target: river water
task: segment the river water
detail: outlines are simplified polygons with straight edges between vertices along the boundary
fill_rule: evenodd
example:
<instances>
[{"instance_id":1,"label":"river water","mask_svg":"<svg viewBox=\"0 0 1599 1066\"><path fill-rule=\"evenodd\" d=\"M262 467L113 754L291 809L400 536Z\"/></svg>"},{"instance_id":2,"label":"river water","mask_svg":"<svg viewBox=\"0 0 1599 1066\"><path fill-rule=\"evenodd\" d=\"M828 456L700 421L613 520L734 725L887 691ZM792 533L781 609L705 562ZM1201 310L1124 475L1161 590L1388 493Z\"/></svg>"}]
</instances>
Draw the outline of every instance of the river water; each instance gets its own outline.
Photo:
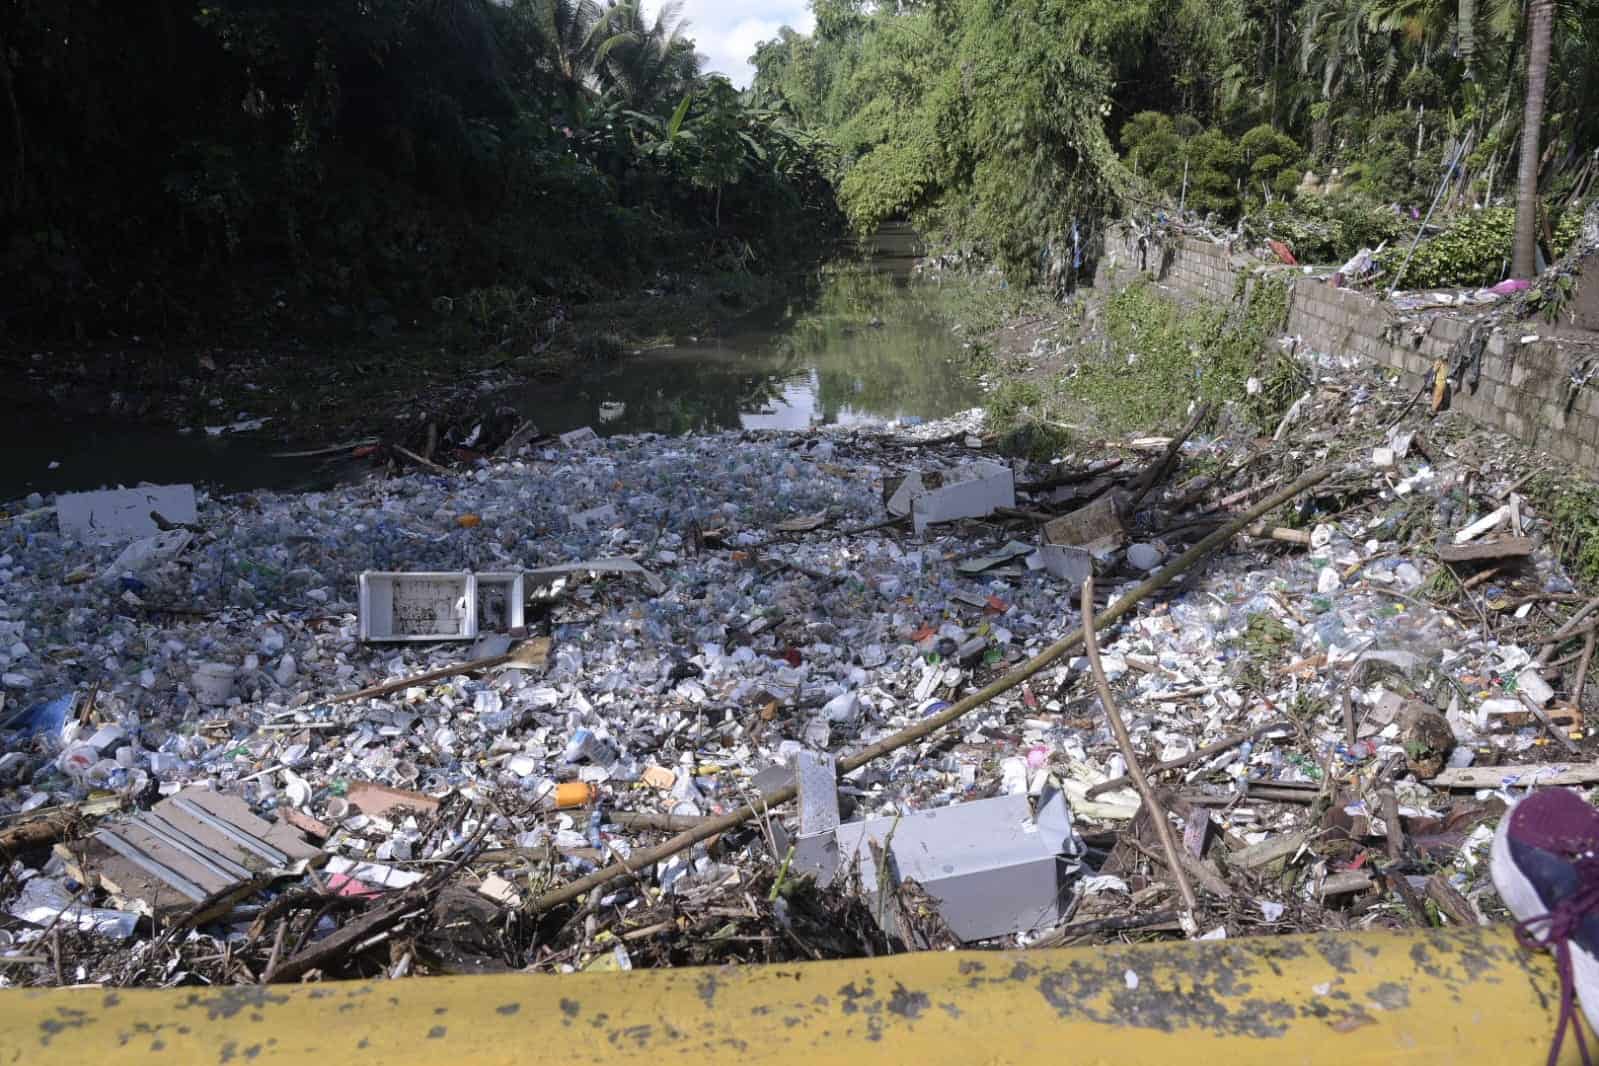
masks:
<instances>
[{"instance_id":1,"label":"river water","mask_svg":"<svg viewBox=\"0 0 1599 1066\"><path fill-rule=\"evenodd\" d=\"M514 406L543 432L562 432L588 425L602 434L737 429L801 430L814 426L942 417L976 405L980 396L957 367L960 342L927 311L928 288L910 277L918 248L914 231L891 225L866 245L865 254L840 260L821 272L818 283L787 307L755 313L715 338L680 338L671 346L575 369L566 379L521 385L488 399ZM99 423L0 428L0 499L137 482L192 482L225 491L312 487L351 474L350 467L272 457L282 448L269 431L211 435Z\"/></svg>"}]
</instances>

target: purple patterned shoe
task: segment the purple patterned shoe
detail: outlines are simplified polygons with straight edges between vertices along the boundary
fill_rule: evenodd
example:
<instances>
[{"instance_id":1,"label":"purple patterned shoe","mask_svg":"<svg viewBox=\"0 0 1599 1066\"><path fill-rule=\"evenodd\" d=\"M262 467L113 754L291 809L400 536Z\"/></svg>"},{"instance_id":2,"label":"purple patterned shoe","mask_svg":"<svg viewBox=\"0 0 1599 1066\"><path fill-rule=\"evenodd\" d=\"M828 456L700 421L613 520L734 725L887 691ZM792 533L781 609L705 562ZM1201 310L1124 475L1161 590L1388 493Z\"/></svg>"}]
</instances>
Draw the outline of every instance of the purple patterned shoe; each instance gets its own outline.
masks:
<instances>
[{"instance_id":1,"label":"purple patterned shoe","mask_svg":"<svg viewBox=\"0 0 1599 1066\"><path fill-rule=\"evenodd\" d=\"M1495 832L1491 861L1492 878L1500 896L1518 920L1517 936L1526 947L1552 949L1561 981L1560 1018L1548 1061L1556 1065L1567 1027L1574 1028L1585 1065L1591 1063L1582 1026L1574 1007L1580 1004L1590 1026L1599 1032L1599 811L1573 790L1550 788L1535 792L1513 807Z\"/></svg>"}]
</instances>

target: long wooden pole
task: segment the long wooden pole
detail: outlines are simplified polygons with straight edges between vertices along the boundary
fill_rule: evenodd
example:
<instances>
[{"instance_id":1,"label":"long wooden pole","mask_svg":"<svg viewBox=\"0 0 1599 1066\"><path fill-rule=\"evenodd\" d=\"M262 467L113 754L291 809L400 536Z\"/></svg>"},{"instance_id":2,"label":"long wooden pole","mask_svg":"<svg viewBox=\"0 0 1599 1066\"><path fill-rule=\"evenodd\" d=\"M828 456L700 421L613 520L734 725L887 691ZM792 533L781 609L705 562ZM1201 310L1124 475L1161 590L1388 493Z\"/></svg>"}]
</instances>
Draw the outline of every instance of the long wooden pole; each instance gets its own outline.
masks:
<instances>
[{"instance_id":1,"label":"long wooden pole","mask_svg":"<svg viewBox=\"0 0 1599 1066\"><path fill-rule=\"evenodd\" d=\"M1144 774L1128 730L1116 704L1101 663L1093 613L1093 580L1091 576L1083 584L1081 603L1082 628L1086 653L1095 685L1133 783L1151 820L1166 859L1166 864L1183 901L1182 925L1190 937L1197 932L1194 915L1198 907L1197 897L1189 880L1167 815Z\"/></svg>"}]
</instances>

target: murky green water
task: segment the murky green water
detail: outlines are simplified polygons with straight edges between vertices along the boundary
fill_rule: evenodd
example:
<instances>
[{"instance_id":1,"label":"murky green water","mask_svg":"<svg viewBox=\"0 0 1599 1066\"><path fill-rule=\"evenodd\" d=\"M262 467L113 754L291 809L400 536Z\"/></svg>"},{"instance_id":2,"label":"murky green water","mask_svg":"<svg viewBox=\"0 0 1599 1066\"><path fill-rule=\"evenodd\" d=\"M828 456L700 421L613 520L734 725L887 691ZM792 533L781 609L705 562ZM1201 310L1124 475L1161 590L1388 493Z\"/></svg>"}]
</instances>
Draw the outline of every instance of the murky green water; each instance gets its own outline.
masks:
<instances>
[{"instance_id":1,"label":"murky green water","mask_svg":"<svg viewBox=\"0 0 1599 1066\"><path fill-rule=\"evenodd\" d=\"M601 366L561 382L518 388L505 396L544 432L560 432L589 424L602 433L651 431L665 433L728 428L802 430L813 426L941 417L975 406L980 396L958 368L959 340L928 314L918 289L891 273L852 269L829 271L815 300L791 308L779 320L760 323L715 339L685 342Z\"/></svg>"},{"instance_id":2,"label":"murky green water","mask_svg":"<svg viewBox=\"0 0 1599 1066\"><path fill-rule=\"evenodd\" d=\"M484 401L514 405L544 432L560 432L589 425L601 434L731 429L805 429L812 426L946 416L978 404L980 395L959 371L960 341L927 312L928 291L907 278L918 247L909 228L888 228L873 244L869 258L836 265L822 273L818 287L783 310L765 312L715 339L682 338L673 346L579 369L566 380L520 386ZM0 426L0 499L145 481L192 482L226 490L309 487L351 474L353 467L271 457L282 448L270 431L213 437L100 422Z\"/></svg>"}]
</instances>

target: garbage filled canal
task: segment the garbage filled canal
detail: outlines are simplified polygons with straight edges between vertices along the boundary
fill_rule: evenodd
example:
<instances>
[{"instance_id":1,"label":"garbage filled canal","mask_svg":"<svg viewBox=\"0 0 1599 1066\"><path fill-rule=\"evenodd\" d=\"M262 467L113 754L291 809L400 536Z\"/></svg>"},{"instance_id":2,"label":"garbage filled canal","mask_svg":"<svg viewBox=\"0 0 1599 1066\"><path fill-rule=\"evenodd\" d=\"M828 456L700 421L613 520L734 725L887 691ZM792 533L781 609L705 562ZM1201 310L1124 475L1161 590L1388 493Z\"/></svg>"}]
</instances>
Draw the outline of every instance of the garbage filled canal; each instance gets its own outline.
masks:
<instances>
[{"instance_id":1,"label":"garbage filled canal","mask_svg":"<svg viewBox=\"0 0 1599 1066\"><path fill-rule=\"evenodd\" d=\"M604 429L480 447L309 492L203 493L186 484L61 496L8 518L0 572L0 902L0 984L199 989L437 974L558 974L890 956L926 949L1039 947L1092 937L1194 933L1207 943L1298 931L1432 927L1434 908L1464 935L1503 913L1488 872L1505 788L1537 781L1599 782L1579 695L1555 697L1591 603L1551 548L1552 509L1527 489L1535 461L1488 433L1433 418L1409 391L1331 353L1301 353L1298 370L1314 380L1285 439L1262 446L1261 426L1244 418L1167 437L1068 441L1041 459L1008 456L980 409L906 426L904 413L959 405L960 337L916 324L932 290L850 271L747 347L730 337L712 355L676 348L605 368L619 377L582 394L521 392L518 418ZM1079 993L1030 969L1010 984L1055 1006ZM1167 1018L1172 994L1148 979L1126 1012ZM830 424L804 435L744 428L756 418ZM1121 964L1091 980L1121 997L1136 991ZM509 402L503 383L474 392L487 413ZM1330 983L1347 959L1317 940ZM682 361L633 393L638 370ZM858 429L848 419L895 416L899 427ZM1235 974L1234 954L1192 972ZM719 404L661 400L700 390Z\"/></svg>"}]
</instances>

